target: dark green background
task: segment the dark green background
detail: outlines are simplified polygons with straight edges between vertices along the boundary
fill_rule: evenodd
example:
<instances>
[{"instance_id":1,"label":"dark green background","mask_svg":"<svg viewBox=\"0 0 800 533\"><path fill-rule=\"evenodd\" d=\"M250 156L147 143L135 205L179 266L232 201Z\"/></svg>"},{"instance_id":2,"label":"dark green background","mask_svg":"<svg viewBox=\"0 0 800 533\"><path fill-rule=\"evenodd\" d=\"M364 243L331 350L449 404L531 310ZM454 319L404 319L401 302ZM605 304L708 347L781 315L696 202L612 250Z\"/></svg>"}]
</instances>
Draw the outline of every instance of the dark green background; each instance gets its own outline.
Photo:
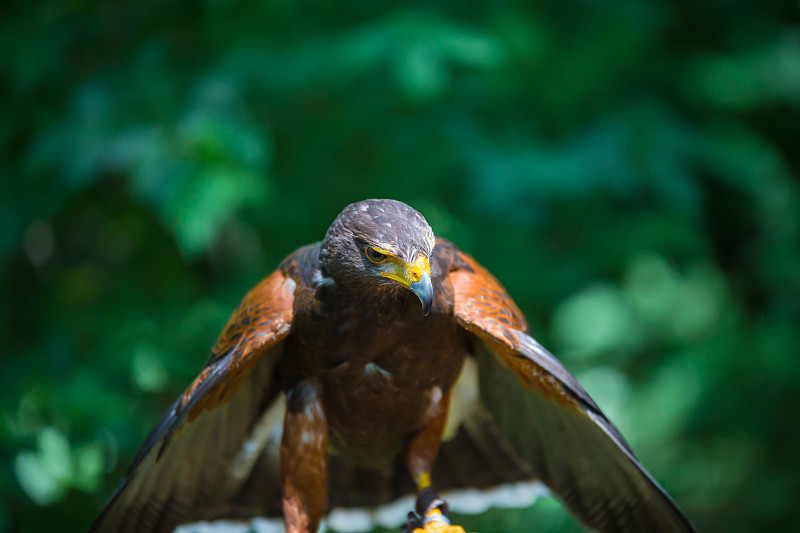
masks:
<instances>
[{"instance_id":1,"label":"dark green background","mask_svg":"<svg viewBox=\"0 0 800 533\"><path fill-rule=\"evenodd\" d=\"M296 246L319 239L342 206L367 197L390 197L408 202L426 215L435 230L475 256L502 281L527 315L539 339L557 353L622 430L650 469L702 531L788 531L798 527L798 379L800 375L800 3L744 1L575 0L531 2L234 1L177 2L48 0L7 2L0 10L0 288L4 304L0 321L0 531L83 531L119 479L150 425L199 370L216 335L241 296ZM558 507L546 502L530 513L498 512L466 524L487 531L575 531Z\"/></svg>"}]
</instances>

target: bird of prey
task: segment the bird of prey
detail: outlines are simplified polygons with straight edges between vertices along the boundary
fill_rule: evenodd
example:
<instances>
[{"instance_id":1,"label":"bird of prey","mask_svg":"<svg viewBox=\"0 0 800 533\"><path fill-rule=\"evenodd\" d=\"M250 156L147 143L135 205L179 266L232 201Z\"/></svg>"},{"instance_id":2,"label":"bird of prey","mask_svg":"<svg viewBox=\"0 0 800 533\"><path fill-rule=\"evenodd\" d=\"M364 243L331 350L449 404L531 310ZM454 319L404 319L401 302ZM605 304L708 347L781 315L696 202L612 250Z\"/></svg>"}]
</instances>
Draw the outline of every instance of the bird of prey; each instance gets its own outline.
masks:
<instances>
[{"instance_id":1,"label":"bird of prey","mask_svg":"<svg viewBox=\"0 0 800 533\"><path fill-rule=\"evenodd\" d=\"M421 213L395 200L367 200L348 205L334 221L322 241L296 250L244 297L216 342L201 373L167 411L144 442L120 487L92 526L90 532L171 532L180 524L200 520L282 516L288 533L315 533L327 510L334 507L370 507L416 492L416 513L410 513L405 531L455 533L463 529L447 522L447 505L438 492L458 487L486 488L526 480L540 480L590 529L608 532L689 532L693 526L635 456L625 439L566 368L533 338L523 315L497 280L471 257L435 235Z\"/></svg>"}]
</instances>

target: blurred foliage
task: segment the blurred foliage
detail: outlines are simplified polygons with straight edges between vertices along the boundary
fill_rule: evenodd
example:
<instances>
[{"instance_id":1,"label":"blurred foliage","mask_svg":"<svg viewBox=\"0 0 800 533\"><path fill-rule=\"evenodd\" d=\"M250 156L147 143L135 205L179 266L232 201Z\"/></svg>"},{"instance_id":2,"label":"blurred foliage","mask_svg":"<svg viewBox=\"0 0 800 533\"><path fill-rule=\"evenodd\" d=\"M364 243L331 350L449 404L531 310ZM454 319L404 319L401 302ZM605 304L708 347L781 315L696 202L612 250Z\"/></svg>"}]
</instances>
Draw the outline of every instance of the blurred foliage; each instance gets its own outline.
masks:
<instances>
[{"instance_id":1,"label":"blurred foliage","mask_svg":"<svg viewBox=\"0 0 800 533\"><path fill-rule=\"evenodd\" d=\"M640 457L702 531L797 530L800 478L797 458L800 356L800 27L798 2L583 0L559 2L367 2L210 0L195 2L11 1L0 7L0 228L0 288L4 297L0 334L4 348L0 368L0 531L83 531L117 483L149 427L202 366L208 349L241 295L297 246L319 239L344 205L368 197L393 197L421 209L439 235L449 237L493 271L523 308L539 338L563 359L632 442ZM531 521L537 532L577 530L558 505L542 501L530 511L491 512L466 523L483 531L518 531L519 521Z\"/></svg>"}]
</instances>

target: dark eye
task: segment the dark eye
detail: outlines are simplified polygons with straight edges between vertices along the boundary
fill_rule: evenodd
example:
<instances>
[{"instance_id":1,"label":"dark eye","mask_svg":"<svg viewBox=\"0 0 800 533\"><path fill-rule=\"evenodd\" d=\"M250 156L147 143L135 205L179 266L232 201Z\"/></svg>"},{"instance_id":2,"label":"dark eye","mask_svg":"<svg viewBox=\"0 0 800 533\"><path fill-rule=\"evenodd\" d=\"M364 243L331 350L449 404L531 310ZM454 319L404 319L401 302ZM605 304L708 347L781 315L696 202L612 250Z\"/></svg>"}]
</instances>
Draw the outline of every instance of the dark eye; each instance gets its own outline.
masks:
<instances>
[{"instance_id":1,"label":"dark eye","mask_svg":"<svg viewBox=\"0 0 800 533\"><path fill-rule=\"evenodd\" d=\"M370 246L367 246L365 251L367 258L371 261L375 263L381 263L387 260L388 256L378 251L374 248Z\"/></svg>"}]
</instances>

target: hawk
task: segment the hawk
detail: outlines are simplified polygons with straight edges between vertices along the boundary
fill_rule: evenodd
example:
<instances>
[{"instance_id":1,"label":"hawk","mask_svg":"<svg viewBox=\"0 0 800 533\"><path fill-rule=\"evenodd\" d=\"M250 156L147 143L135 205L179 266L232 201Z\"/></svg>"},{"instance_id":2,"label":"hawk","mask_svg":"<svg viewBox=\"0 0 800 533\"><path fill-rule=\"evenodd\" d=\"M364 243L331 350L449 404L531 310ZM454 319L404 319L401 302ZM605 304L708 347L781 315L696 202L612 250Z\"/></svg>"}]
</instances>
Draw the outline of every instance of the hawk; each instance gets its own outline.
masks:
<instances>
[{"instance_id":1,"label":"hawk","mask_svg":"<svg viewBox=\"0 0 800 533\"><path fill-rule=\"evenodd\" d=\"M434 233L422 215L402 202L372 199L348 205L334 221L322 241L298 249L246 295L217 340L201 373L171 406L146 439L122 483L91 528L91 532L171 532L182 522L283 515L288 533L314 533L330 507L371 507L415 492L417 514L410 513L405 531L464 531L448 524L447 505L437 492L459 487L485 488L534 479L544 483L588 528L610 532L693 532L690 522L635 456L625 439L566 368L534 339L522 313L496 279L474 259Z\"/></svg>"}]
</instances>

